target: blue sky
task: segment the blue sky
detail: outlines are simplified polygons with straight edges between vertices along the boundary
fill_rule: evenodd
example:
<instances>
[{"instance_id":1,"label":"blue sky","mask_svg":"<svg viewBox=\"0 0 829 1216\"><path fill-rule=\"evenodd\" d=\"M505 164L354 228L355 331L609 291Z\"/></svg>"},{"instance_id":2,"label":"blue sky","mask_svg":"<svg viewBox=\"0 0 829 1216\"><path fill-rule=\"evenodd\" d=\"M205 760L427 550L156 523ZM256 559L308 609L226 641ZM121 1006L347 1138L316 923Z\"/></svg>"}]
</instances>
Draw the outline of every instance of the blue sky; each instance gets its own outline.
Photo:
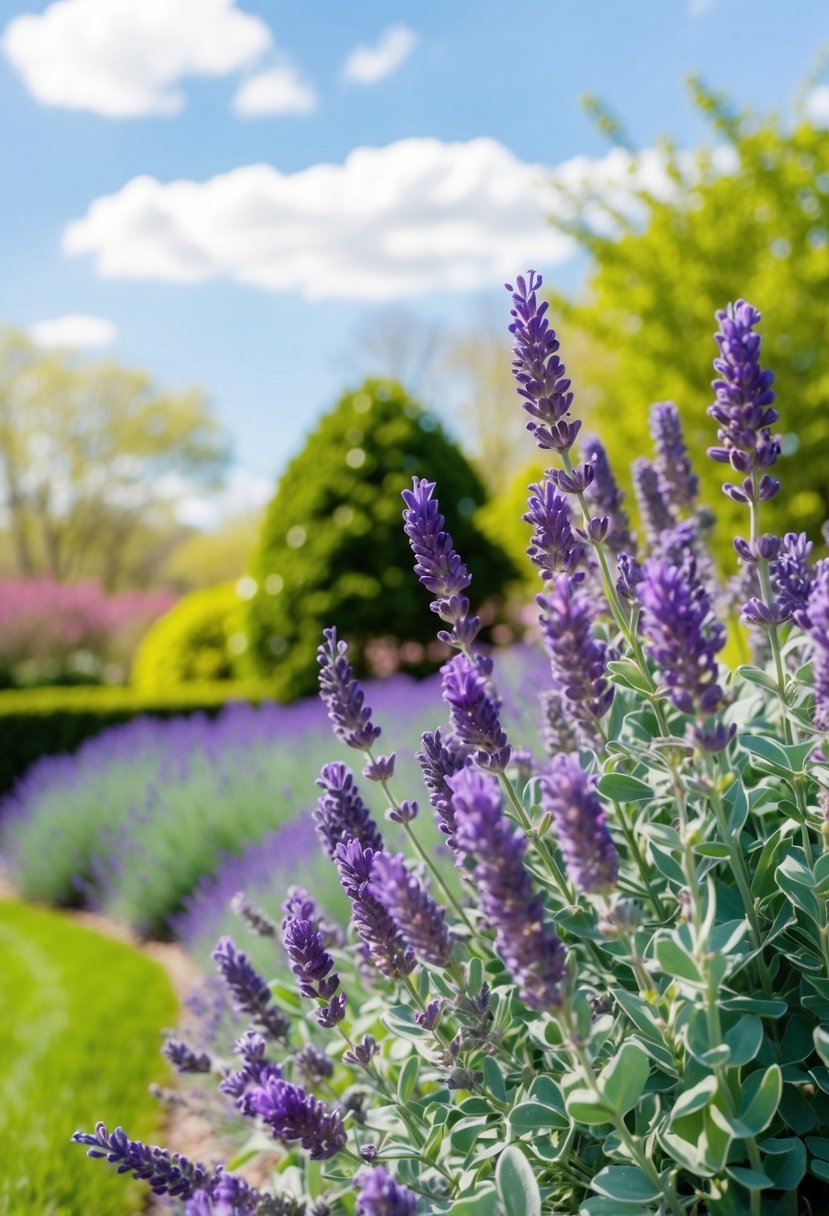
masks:
<instances>
[{"instance_id":1,"label":"blue sky","mask_svg":"<svg viewBox=\"0 0 829 1216\"><path fill-rule=\"evenodd\" d=\"M694 71L744 104L784 109L829 39L829 7L821 0L634 0L533 0L507 6L502 0L288 3L271 0L6 0L0 75L0 124L5 154L4 223L0 237L0 320L23 326L76 315L103 319L115 330L113 350L171 387L202 385L233 435L238 463L250 479L272 478L354 373L353 339L401 304L418 316L463 324L485 305L494 309L513 258L540 263L556 281L576 286L580 267L541 229L540 167L553 168L583 155L602 165L608 150L581 111L581 94L598 93L621 115L638 148L647 148L663 132L690 148L704 135L683 82ZM157 5L158 23L136 31L135 21ZM257 97L268 113L248 114ZM360 147L376 153L347 160ZM328 163L334 171L305 172Z\"/></svg>"}]
</instances>

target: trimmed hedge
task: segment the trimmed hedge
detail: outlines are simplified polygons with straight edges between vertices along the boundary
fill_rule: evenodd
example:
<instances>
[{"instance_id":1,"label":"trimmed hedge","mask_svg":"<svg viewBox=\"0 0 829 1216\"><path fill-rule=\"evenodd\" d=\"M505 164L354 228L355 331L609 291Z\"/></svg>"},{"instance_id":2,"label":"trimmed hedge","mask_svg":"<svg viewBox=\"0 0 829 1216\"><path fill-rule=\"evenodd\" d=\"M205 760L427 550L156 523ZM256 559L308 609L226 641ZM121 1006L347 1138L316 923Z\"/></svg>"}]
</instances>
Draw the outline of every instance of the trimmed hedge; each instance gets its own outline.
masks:
<instances>
[{"instance_id":1,"label":"trimmed hedge","mask_svg":"<svg viewBox=\"0 0 829 1216\"><path fill-rule=\"evenodd\" d=\"M8 792L31 765L42 756L75 752L83 742L110 727L143 715L166 718L200 712L214 717L228 701L240 700L257 703L268 698L268 688L259 682L226 681L188 685L169 694L143 695L128 687L46 687L23 691L0 691L0 796Z\"/></svg>"},{"instance_id":2,"label":"trimmed hedge","mask_svg":"<svg viewBox=\"0 0 829 1216\"><path fill-rule=\"evenodd\" d=\"M243 602L234 583L225 583L190 592L152 625L139 646L133 665L131 681L139 694L154 695L174 693L184 685L201 682L226 681L243 678L247 674L241 658L247 646L244 630Z\"/></svg>"}]
</instances>

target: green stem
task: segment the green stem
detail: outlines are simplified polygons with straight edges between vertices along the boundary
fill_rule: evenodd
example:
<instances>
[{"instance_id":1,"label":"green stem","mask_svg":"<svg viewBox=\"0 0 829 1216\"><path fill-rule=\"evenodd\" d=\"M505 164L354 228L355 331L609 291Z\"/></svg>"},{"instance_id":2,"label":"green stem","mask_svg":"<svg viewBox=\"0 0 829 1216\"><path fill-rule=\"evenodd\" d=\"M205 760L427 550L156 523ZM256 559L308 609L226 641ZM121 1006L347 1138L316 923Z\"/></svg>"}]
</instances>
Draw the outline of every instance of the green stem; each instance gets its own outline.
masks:
<instances>
[{"instance_id":1,"label":"green stem","mask_svg":"<svg viewBox=\"0 0 829 1216\"><path fill-rule=\"evenodd\" d=\"M778 629L776 624L771 624L768 630L768 634L775 667L777 688L782 715L782 726L786 744L793 743L793 733L786 700L785 676ZM752 474L752 494L749 500L750 524L750 538L753 545L760 537L760 505L758 495L758 479L756 469ZM774 601L770 575L769 563L766 559L757 557L757 569L763 603L770 608Z\"/></svg>"},{"instance_id":2,"label":"green stem","mask_svg":"<svg viewBox=\"0 0 829 1216\"><path fill-rule=\"evenodd\" d=\"M567 905L576 904L576 897L547 842L534 828L517 794L508 778L503 773L499 775L499 781L521 827L533 842L552 878L554 887L562 897Z\"/></svg>"},{"instance_id":3,"label":"green stem","mask_svg":"<svg viewBox=\"0 0 829 1216\"><path fill-rule=\"evenodd\" d=\"M659 920L665 920L667 916L667 911L659 896L652 885L649 868L635 838L634 832L620 804L616 800L611 800L619 824L630 852L635 862L641 878L647 890Z\"/></svg>"}]
</instances>

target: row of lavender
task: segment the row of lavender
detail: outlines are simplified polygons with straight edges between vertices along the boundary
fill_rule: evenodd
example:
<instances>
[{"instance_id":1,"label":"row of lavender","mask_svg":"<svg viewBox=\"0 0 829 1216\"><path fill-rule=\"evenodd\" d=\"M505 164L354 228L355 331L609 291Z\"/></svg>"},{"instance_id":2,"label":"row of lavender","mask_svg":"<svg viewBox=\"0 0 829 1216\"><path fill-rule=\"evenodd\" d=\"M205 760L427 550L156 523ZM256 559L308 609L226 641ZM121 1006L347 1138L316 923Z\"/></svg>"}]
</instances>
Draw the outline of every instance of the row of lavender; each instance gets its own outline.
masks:
<instances>
[{"instance_id":1,"label":"row of lavender","mask_svg":"<svg viewBox=\"0 0 829 1216\"><path fill-rule=\"evenodd\" d=\"M724 639L693 479L672 406L656 410L657 462L637 467L652 504L646 553L636 555L601 448L573 463L579 428L564 367L532 272L513 289L514 370L532 434L557 463L530 492L531 558L542 574L541 618L558 705L559 746L548 764L513 751L503 725L492 660L477 649L467 567L451 542L430 483L416 480L405 496L404 524L444 639L458 652L441 669L448 726L424 733L418 755L430 803L455 862L460 895L422 847L417 802L399 794L396 756L376 751L380 728L333 629L320 647L321 691L339 740L362 755L362 779L382 792L390 825L382 831L343 765L326 765L314 817L317 835L351 909L349 938L327 922L305 890L288 891L280 925L244 897L235 907L275 950L280 935L298 990L267 984L229 936L213 952L221 980L248 1029L229 1048L170 1040L165 1053L182 1072L219 1081L198 1099L221 1120L230 1101L252 1133L238 1166L275 1141L284 1146L272 1180L253 1184L232 1168L199 1164L99 1127L74 1137L90 1151L183 1202L188 1216L356 1212L361 1216L410 1216L426 1212L489 1216L794 1213L825 1208L829 1167L829 787L824 735L829 731L829 561L809 567L809 541L762 534L762 507L781 487L770 471L779 456L771 373L761 367L756 311L742 301L719 315L714 458L737 474L724 491L747 508L749 535L734 542L748 589L742 615L766 661L726 671L718 661ZM389 842L399 834L423 857L414 867Z\"/></svg>"}]
</instances>

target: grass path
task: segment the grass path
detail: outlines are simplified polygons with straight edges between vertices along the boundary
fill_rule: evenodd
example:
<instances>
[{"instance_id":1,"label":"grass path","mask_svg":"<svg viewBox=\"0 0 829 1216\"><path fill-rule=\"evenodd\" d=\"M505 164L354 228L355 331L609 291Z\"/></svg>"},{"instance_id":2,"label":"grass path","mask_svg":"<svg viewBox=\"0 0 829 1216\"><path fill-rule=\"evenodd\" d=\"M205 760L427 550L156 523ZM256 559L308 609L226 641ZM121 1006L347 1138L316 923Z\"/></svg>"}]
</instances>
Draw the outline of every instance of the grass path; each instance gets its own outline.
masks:
<instances>
[{"instance_id":1,"label":"grass path","mask_svg":"<svg viewBox=\"0 0 829 1216\"><path fill-rule=\"evenodd\" d=\"M87 1160L82 1148L68 1141L75 1128L91 1130L99 1117L110 1126L123 1122L131 1135L152 1140L158 1129L158 1104L146 1093L149 1081L162 1079L158 1029L175 1024L178 1004L163 968L126 944L105 938L53 912L0 900L0 1209L4 1216L128 1216L141 1211L147 1188L127 1182L104 1164Z\"/></svg>"}]
</instances>

